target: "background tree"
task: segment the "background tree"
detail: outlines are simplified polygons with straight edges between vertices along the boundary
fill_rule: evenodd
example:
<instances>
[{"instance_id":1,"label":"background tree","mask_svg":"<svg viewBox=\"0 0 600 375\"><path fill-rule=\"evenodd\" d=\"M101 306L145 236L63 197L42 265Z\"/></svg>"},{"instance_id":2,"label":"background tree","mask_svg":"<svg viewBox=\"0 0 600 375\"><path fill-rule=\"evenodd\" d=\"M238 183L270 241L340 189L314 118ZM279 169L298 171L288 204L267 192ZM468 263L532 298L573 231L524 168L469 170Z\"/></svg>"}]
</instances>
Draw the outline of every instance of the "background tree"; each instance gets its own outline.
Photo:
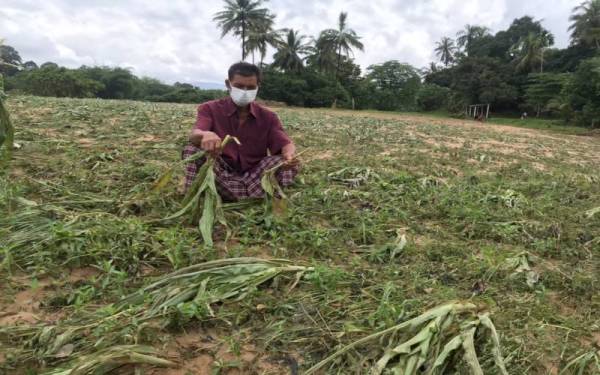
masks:
<instances>
[{"instance_id":1,"label":"background tree","mask_svg":"<svg viewBox=\"0 0 600 375\"><path fill-rule=\"evenodd\" d=\"M419 110L428 111L438 110L446 108L448 98L451 93L451 89L434 84L424 83L420 88L417 93L416 98L416 103Z\"/></svg>"},{"instance_id":2,"label":"background tree","mask_svg":"<svg viewBox=\"0 0 600 375\"><path fill-rule=\"evenodd\" d=\"M17 67L22 65L21 57L20 56L16 49L8 45L0 44L0 61L4 61L0 66L0 72L6 76L10 76L15 74L19 71Z\"/></svg>"},{"instance_id":3,"label":"background tree","mask_svg":"<svg viewBox=\"0 0 600 375\"><path fill-rule=\"evenodd\" d=\"M485 36L489 34L489 29L486 27L474 25L466 24L464 29L458 32L456 42L459 47L464 48L467 55L472 55L473 49L473 45L476 40Z\"/></svg>"},{"instance_id":4,"label":"background tree","mask_svg":"<svg viewBox=\"0 0 600 375\"><path fill-rule=\"evenodd\" d=\"M600 0L588 0L573 9L573 13L569 19L572 22L568 30L572 32L571 39L573 44L593 45L598 50L600 50Z\"/></svg>"},{"instance_id":5,"label":"background tree","mask_svg":"<svg viewBox=\"0 0 600 375\"><path fill-rule=\"evenodd\" d=\"M421 85L420 75L416 69L408 64L401 63L395 60L391 60L381 64L370 65L367 69L367 79L374 85L375 106L376 109L387 110L416 110L416 95Z\"/></svg>"},{"instance_id":6,"label":"background tree","mask_svg":"<svg viewBox=\"0 0 600 375\"><path fill-rule=\"evenodd\" d=\"M596 57L581 62L578 67L572 78L568 83L564 93L568 98L569 106L572 110L575 121L578 125L590 127L600 127L600 57Z\"/></svg>"},{"instance_id":7,"label":"background tree","mask_svg":"<svg viewBox=\"0 0 600 375\"><path fill-rule=\"evenodd\" d=\"M435 53L443 64L447 67L454 59L454 54L456 50L456 47L453 39L448 37L443 37L440 41L436 43Z\"/></svg>"},{"instance_id":8,"label":"background tree","mask_svg":"<svg viewBox=\"0 0 600 375\"><path fill-rule=\"evenodd\" d=\"M335 50L337 55L336 70L336 78L338 74L341 61L342 55L348 57L354 47L360 50L364 50L364 45L360 42L360 38L353 29L350 29L347 24L347 12L341 12L338 19L338 29L328 29L323 31L320 36L322 43L326 46L325 49L331 49Z\"/></svg>"},{"instance_id":9,"label":"background tree","mask_svg":"<svg viewBox=\"0 0 600 375\"><path fill-rule=\"evenodd\" d=\"M307 64L320 72L329 73L334 73L336 68L336 47L326 31L322 31L316 40L313 37L311 51L307 59Z\"/></svg>"},{"instance_id":10,"label":"background tree","mask_svg":"<svg viewBox=\"0 0 600 375\"><path fill-rule=\"evenodd\" d=\"M539 67L539 72L542 73L544 65L544 54L546 49L553 44L553 36L549 33L529 33L526 37L522 38L512 49L515 56L515 60L517 61L517 69L522 71L531 72L537 70Z\"/></svg>"},{"instance_id":11,"label":"background tree","mask_svg":"<svg viewBox=\"0 0 600 375\"><path fill-rule=\"evenodd\" d=\"M513 48L516 45L530 34L550 34L550 32L543 27L540 21L536 20L529 16L524 16L513 20L513 21L507 30L501 30L495 34L492 41L490 41L489 57L498 58L508 63L514 59ZM553 39L549 45L553 44Z\"/></svg>"},{"instance_id":12,"label":"background tree","mask_svg":"<svg viewBox=\"0 0 600 375\"><path fill-rule=\"evenodd\" d=\"M268 21L255 27L249 32L248 39L246 44L247 54L252 53L252 61L254 64L254 54L256 50L260 55L260 66L262 66L266 55L268 46L276 48L282 43L281 35L282 31L273 29L273 21Z\"/></svg>"},{"instance_id":13,"label":"background tree","mask_svg":"<svg viewBox=\"0 0 600 375\"><path fill-rule=\"evenodd\" d=\"M552 73L538 73L536 74L530 74L527 86L525 92L525 103L527 107L536 110L536 116L539 117L541 111L550 111L559 109L554 105L559 101L564 89L571 78L569 73L556 74Z\"/></svg>"},{"instance_id":14,"label":"background tree","mask_svg":"<svg viewBox=\"0 0 600 375\"><path fill-rule=\"evenodd\" d=\"M259 8L262 4L263 0L225 0L225 9L215 14L213 21L216 21L218 26L222 30L221 38L230 33L241 38L242 61L246 59L247 50L246 43L250 30L259 30L268 28L268 24L272 25L273 21L273 17L266 8Z\"/></svg>"},{"instance_id":15,"label":"background tree","mask_svg":"<svg viewBox=\"0 0 600 375\"><path fill-rule=\"evenodd\" d=\"M57 68L59 67L58 64L57 64L53 62L46 62L41 65L40 66L41 69L46 68Z\"/></svg>"},{"instance_id":16,"label":"background tree","mask_svg":"<svg viewBox=\"0 0 600 375\"><path fill-rule=\"evenodd\" d=\"M38 69L39 68L37 64L33 61L27 61L22 64L23 69L27 71L32 70Z\"/></svg>"},{"instance_id":17,"label":"background tree","mask_svg":"<svg viewBox=\"0 0 600 375\"><path fill-rule=\"evenodd\" d=\"M300 35L298 31L294 31L292 28L287 31L287 36L285 40L279 44L278 49L274 56L273 66L281 69L286 72L298 72L302 70L304 66L304 61L305 57L301 56L308 54L311 50L309 44L305 42L306 36Z\"/></svg>"}]
</instances>

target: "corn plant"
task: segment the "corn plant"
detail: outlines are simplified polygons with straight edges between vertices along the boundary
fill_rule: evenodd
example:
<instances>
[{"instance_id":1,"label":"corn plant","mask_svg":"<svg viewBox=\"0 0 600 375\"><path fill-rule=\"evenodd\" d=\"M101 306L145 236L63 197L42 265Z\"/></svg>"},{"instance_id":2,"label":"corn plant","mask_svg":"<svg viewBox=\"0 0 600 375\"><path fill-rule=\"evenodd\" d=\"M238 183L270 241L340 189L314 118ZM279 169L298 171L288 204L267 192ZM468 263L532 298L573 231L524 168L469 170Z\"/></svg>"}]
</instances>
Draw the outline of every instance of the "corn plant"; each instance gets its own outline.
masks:
<instances>
[{"instance_id":1,"label":"corn plant","mask_svg":"<svg viewBox=\"0 0 600 375\"><path fill-rule=\"evenodd\" d=\"M213 247L213 241L212 234L215 221L227 227L227 225L224 215L221 197L220 197L216 187L214 167L216 160L216 156L211 154L199 170L192 184L184 198L182 204L183 207L177 212L163 220L170 220L175 219L187 214L191 216L192 224L197 222L204 242L208 246ZM233 141L240 144L236 137L226 136L223 140L220 147L221 149L226 146L229 142ZM160 180L156 185L158 187L166 182Z\"/></svg>"},{"instance_id":2,"label":"corn plant","mask_svg":"<svg viewBox=\"0 0 600 375\"><path fill-rule=\"evenodd\" d=\"M2 166L7 163L10 157L10 154L12 150L14 141L14 129L11 122L8 111L5 105L4 101L6 97L4 90L3 77L0 72L0 162ZM2 63L0 60L0 66Z\"/></svg>"},{"instance_id":3,"label":"corn plant","mask_svg":"<svg viewBox=\"0 0 600 375\"><path fill-rule=\"evenodd\" d=\"M499 338L492 322L487 314L476 314L477 307L469 303L452 303L429 310L417 317L379 332L370 335L345 346L306 371L305 375L310 375L331 364L338 358L351 351L367 345L372 349L376 344L378 356L371 358L370 375L378 375L390 370L394 374L412 375L424 373L420 369L425 368L424 374L435 375L447 373L459 358L463 359L472 374L483 375L483 371L479 362L475 348L477 335L489 338L492 343L492 353L496 366L503 375L508 375L500 349ZM468 315L466 319L459 319L464 315Z\"/></svg>"},{"instance_id":4,"label":"corn plant","mask_svg":"<svg viewBox=\"0 0 600 375\"><path fill-rule=\"evenodd\" d=\"M5 105L6 96L4 90L4 83L3 76L0 72L0 167L4 167L9 161L14 142L14 128L11 122L8 111ZM0 66L13 67L19 69L19 66L7 63L0 58ZM4 41L0 38L0 45L1 47Z\"/></svg>"}]
</instances>

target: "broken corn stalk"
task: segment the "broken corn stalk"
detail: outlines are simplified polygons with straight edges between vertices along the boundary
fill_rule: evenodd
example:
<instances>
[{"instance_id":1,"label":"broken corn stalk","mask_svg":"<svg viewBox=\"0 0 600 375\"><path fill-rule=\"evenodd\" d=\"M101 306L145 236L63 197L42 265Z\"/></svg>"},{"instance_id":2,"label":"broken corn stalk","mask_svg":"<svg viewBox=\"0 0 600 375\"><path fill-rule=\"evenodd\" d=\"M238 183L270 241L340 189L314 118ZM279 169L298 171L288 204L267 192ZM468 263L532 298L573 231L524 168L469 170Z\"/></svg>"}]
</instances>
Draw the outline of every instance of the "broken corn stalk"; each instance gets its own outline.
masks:
<instances>
[{"instance_id":1,"label":"broken corn stalk","mask_svg":"<svg viewBox=\"0 0 600 375\"><path fill-rule=\"evenodd\" d=\"M198 264L183 268L159 278L118 302L90 314L84 312L56 325L43 324L28 326L24 325L4 327L0 327L0 339L9 343L22 342L27 350L20 354L18 360L63 361L67 358L86 356L97 358L123 343L123 332L127 332L130 327L140 327L147 322L161 319L179 311L186 304L197 306L212 315L211 305L216 303L241 300L262 284L276 277L285 274L298 277L314 268L295 265L284 259L264 259L247 257L222 259ZM56 374L87 374L87 372L57 372ZM99 337L89 333L100 330L103 334ZM97 347L108 347L108 349L97 351Z\"/></svg>"},{"instance_id":2,"label":"broken corn stalk","mask_svg":"<svg viewBox=\"0 0 600 375\"><path fill-rule=\"evenodd\" d=\"M447 373L455 358L461 354L471 373L475 375L483 375L483 371L480 365L475 348L475 336L480 333L485 334L492 342L492 353L495 363L501 374L508 375L501 353L499 339L495 328L487 314L474 315L477 309L475 305L468 303L451 303L430 310L415 318L358 340L342 348L306 371L306 375L315 373L346 353L369 343L371 349L377 340L381 345L378 358L372 358L374 363L369 370L371 375L378 375L386 371L399 374L410 375L421 374L421 368L426 367L425 375L437 375ZM469 314L468 318L459 324L458 318L465 314Z\"/></svg>"},{"instance_id":3,"label":"broken corn stalk","mask_svg":"<svg viewBox=\"0 0 600 375\"><path fill-rule=\"evenodd\" d=\"M192 223L197 223L204 242L208 246L213 247L213 241L212 234L215 221L227 227L223 211L222 201L216 188L214 165L216 161L216 156L209 155L206 161L198 171L194 180L183 200L182 209L162 220L170 220L175 219L187 214L191 217ZM156 182L153 190L159 189L166 184L172 175L168 172ZM226 146L229 142L233 141L240 145L239 139L228 135L223 140L220 147L221 149ZM193 157L193 161L205 155L205 153ZM186 162L192 161L192 158L187 158Z\"/></svg>"},{"instance_id":4,"label":"broken corn stalk","mask_svg":"<svg viewBox=\"0 0 600 375\"><path fill-rule=\"evenodd\" d=\"M153 348L149 346L139 345L118 345L79 358L72 363L70 367L58 369L45 373L45 375L95 375L106 374L126 365L139 365L143 364L162 367L172 367L176 364L160 357L158 352Z\"/></svg>"}]
</instances>

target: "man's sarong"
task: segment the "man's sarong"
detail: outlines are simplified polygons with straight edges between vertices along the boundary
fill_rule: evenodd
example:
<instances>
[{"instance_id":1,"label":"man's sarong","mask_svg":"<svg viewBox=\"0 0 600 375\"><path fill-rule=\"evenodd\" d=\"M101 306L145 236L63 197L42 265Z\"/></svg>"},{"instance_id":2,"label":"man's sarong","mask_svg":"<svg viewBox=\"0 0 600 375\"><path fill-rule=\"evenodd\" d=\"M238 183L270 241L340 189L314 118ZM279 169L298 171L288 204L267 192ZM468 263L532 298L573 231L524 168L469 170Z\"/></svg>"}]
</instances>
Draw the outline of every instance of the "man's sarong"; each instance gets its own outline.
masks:
<instances>
[{"instance_id":1,"label":"man's sarong","mask_svg":"<svg viewBox=\"0 0 600 375\"><path fill-rule=\"evenodd\" d=\"M235 171L221 158L217 158L214 167L217 191L224 200L239 200L247 198L259 198L264 196L264 191L261 185L261 178L264 172L274 167L282 161L282 155L266 156L254 167L248 171L241 174ZM291 185L295 176L298 172L298 166L284 166L276 171L276 178L281 187L285 187ZM189 188L193 182L199 169L205 161L204 157L187 164L185 174L185 191ZM190 144L184 148L182 155L182 159L188 158L202 149Z\"/></svg>"}]
</instances>

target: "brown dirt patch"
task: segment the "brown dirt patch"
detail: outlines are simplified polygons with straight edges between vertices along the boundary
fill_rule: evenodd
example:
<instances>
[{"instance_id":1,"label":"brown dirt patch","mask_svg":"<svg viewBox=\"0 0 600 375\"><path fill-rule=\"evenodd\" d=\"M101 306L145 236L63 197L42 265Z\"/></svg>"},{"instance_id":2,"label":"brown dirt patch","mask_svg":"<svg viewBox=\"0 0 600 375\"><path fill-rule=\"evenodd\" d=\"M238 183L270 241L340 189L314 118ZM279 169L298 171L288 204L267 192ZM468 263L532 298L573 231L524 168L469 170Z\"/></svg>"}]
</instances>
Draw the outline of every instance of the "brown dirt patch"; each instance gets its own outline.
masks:
<instances>
[{"instance_id":1,"label":"brown dirt patch","mask_svg":"<svg viewBox=\"0 0 600 375\"><path fill-rule=\"evenodd\" d=\"M43 299L45 294L41 287L34 289L28 289L17 293L14 297L12 303L0 307L0 326L13 325L25 323L32 324L41 320L40 313L40 303Z\"/></svg>"},{"instance_id":2,"label":"brown dirt patch","mask_svg":"<svg viewBox=\"0 0 600 375\"><path fill-rule=\"evenodd\" d=\"M334 156L333 152L330 150L329 150L322 152L313 154L309 156L305 156L307 161L318 160L328 160L333 158Z\"/></svg>"},{"instance_id":3,"label":"brown dirt patch","mask_svg":"<svg viewBox=\"0 0 600 375\"><path fill-rule=\"evenodd\" d=\"M54 128L37 128L36 131L41 134L48 137L55 138L60 138L60 134L58 134L58 130Z\"/></svg>"},{"instance_id":4,"label":"brown dirt patch","mask_svg":"<svg viewBox=\"0 0 600 375\"><path fill-rule=\"evenodd\" d=\"M89 147L95 144L97 142L93 139L89 138L79 138L78 140L77 138L77 143L84 147Z\"/></svg>"},{"instance_id":5,"label":"brown dirt patch","mask_svg":"<svg viewBox=\"0 0 600 375\"><path fill-rule=\"evenodd\" d=\"M570 304L568 300L562 297L556 292L549 292L548 294L549 300L556 308L559 313L564 316L571 316L577 313L577 309Z\"/></svg>"},{"instance_id":6,"label":"brown dirt patch","mask_svg":"<svg viewBox=\"0 0 600 375\"><path fill-rule=\"evenodd\" d=\"M71 270L68 279L70 283L74 283L85 280L89 280L94 277L99 275L101 273L98 269L91 267L81 267L83 268L78 268Z\"/></svg>"},{"instance_id":7,"label":"brown dirt patch","mask_svg":"<svg viewBox=\"0 0 600 375\"><path fill-rule=\"evenodd\" d=\"M240 343L239 356L232 352L228 344L223 340L219 338L219 334L214 330L206 330L198 329L176 337L167 348L169 358L180 365L176 368L160 368L152 369L151 374L156 375L212 375L215 369L220 369L219 373L225 375L260 374L287 374L291 372L287 366L263 354L251 343Z\"/></svg>"},{"instance_id":8,"label":"brown dirt patch","mask_svg":"<svg viewBox=\"0 0 600 375\"><path fill-rule=\"evenodd\" d=\"M46 320L50 316L40 308L41 303L47 296L52 289L53 281L49 278L44 277L37 280L36 287L31 287L32 280L30 276L24 275L14 275L12 281L16 286L16 288L21 290L12 295L13 291L0 287L0 325L30 324Z\"/></svg>"},{"instance_id":9,"label":"brown dirt patch","mask_svg":"<svg viewBox=\"0 0 600 375\"><path fill-rule=\"evenodd\" d=\"M162 139L156 135L148 134L141 137L136 138L135 141L138 142L153 142L162 141Z\"/></svg>"},{"instance_id":10,"label":"brown dirt patch","mask_svg":"<svg viewBox=\"0 0 600 375\"><path fill-rule=\"evenodd\" d=\"M12 313L8 313L6 316L0 317L0 327L5 326L10 326L22 324L34 324L42 320L39 316L31 312L22 311L20 312Z\"/></svg>"}]
</instances>

